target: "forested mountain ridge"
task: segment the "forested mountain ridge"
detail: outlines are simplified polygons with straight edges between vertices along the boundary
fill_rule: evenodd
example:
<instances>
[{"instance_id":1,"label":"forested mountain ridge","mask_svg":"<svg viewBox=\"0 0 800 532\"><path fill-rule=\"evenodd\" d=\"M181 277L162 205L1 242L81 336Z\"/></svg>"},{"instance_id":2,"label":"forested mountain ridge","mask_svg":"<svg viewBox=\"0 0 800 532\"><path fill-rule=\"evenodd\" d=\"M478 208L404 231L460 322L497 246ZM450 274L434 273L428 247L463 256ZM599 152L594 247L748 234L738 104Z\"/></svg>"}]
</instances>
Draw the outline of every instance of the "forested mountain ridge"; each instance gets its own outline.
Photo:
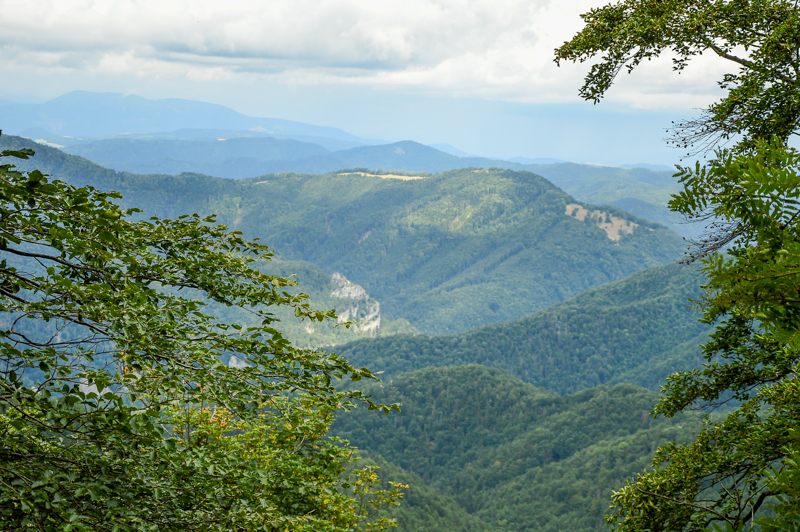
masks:
<instances>
[{"instance_id":1,"label":"forested mountain ridge","mask_svg":"<svg viewBox=\"0 0 800 532\"><path fill-rule=\"evenodd\" d=\"M174 175L184 172L199 173L221 177L242 178L283 171L310 173L326 173L341 169L358 167L421 172L438 172L470 167L481 168L500 168L533 172L546 178L580 201L600 205L613 205L646 219L666 225L684 236L697 234L698 227L681 223L681 218L668 210L667 203L671 195L680 190L672 171L568 163L548 164L527 163L472 156L461 157L410 141L370 146L341 146L348 142L314 137L298 137L294 140L262 136L249 132L191 130L152 135L89 140L50 136L51 146L60 147L66 152L84 157L115 170L137 173L162 173Z\"/></svg>"},{"instance_id":2,"label":"forested mountain ridge","mask_svg":"<svg viewBox=\"0 0 800 532\"><path fill-rule=\"evenodd\" d=\"M585 202L600 205L612 205L649 220L668 226L683 236L692 238L698 236L704 228L701 224L688 223L679 215L670 211L667 205L672 195L678 193L680 189L677 179L673 175L675 171L657 171L641 168L624 168L568 163L532 166L527 169L543 176L571 195Z\"/></svg>"},{"instance_id":3,"label":"forested mountain ridge","mask_svg":"<svg viewBox=\"0 0 800 532\"><path fill-rule=\"evenodd\" d=\"M19 138L2 136L0 142L3 147L30 147L40 153L26 165L72 182L122 192L124 205L144 207L146 214L172 218L185 213L216 214L219 220L249 237L259 237L287 259L308 261L327 272L339 272L365 288L394 318L406 318L421 331L434 334L452 333L521 317L578 294L587 289L678 258L684 246L680 238L666 228L632 216L620 210L581 204L541 177L531 173L502 170L464 169L408 181L353 173L317 175L281 174L243 180L229 180L194 174L142 176L111 171L74 156ZM617 233L618 241L604 224L623 224L630 232Z\"/></svg>"},{"instance_id":4,"label":"forested mountain ridge","mask_svg":"<svg viewBox=\"0 0 800 532\"><path fill-rule=\"evenodd\" d=\"M666 209L666 200L679 189L671 172L580 164L536 164L534 159L520 157L504 160L469 155L446 145L425 146L409 141L394 143L360 138L335 128L277 119L248 117L222 106L187 100L151 100L132 95L75 91L41 104L0 104L0 122L8 132L64 146L67 152L83 156L118 171L177 174L183 172L201 173L222 177L244 178L274 172L326 173L344 168L363 167L375 169L438 172L468 167L494 167L533 172L543 176L579 200L597 205L610 204L652 221L665 224L685 236L696 236L697 228L674 223L679 219ZM302 141L305 147L284 145L283 151L264 144L262 151L243 153L230 141L237 139L252 141ZM204 145L206 153L196 154L199 145ZM654 187L653 180L663 183Z\"/></svg>"},{"instance_id":5,"label":"forested mountain ridge","mask_svg":"<svg viewBox=\"0 0 800 532\"><path fill-rule=\"evenodd\" d=\"M573 298L516 321L486 326L455 335L434 337L400 335L392 337L360 340L336 348L336 352L358 365L365 365L383 372L386 379L401 373L433 366L448 366L474 363L501 368L523 381L561 393L572 393L601 384L631 383L657 391L669 373L697 365L700 361L698 344L705 339L712 327L698 321L699 315L688 302L701 296L704 277L696 266L673 264L648 269L621 280L592 289Z\"/></svg>"},{"instance_id":6,"label":"forested mountain ridge","mask_svg":"<svg viewBox=\"0 0 800 532\"><path fill-rule=\"evenodd\" d=\"M699 416L681 416L672 420L648 418L648 411L658 399L656 393L631 385L601 386L564 396L527 384L497 369L473 365L442 368L428 368L396 376L383 382L362 385L378 400L403 403L402 412L388 416L357 413L342 414L331 429L358 447L374 453L421 477L425 484L454 499L460 507L498 531L578 531L601 530L611 490L624 484L625 479L644 468L658 445L669 440L687 440L700 421ZM398 516L415 513L413 504L396 511Z\"/></svg>"}]
</instances>

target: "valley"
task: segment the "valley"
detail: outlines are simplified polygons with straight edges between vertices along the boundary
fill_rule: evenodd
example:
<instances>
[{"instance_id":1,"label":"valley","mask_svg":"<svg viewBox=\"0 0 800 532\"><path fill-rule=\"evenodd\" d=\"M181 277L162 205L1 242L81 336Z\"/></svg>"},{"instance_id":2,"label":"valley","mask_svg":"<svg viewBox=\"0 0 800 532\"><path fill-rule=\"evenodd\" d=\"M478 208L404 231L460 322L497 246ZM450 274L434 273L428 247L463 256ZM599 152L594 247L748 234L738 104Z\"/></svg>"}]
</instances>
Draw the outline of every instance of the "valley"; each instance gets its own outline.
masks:
<instances>
[{"instance_id":1,"label":"valley","mask_svg":"<svg viewBox=\"0 0 800 532\"><path fill-rule=\"evenodd\" d=\"M257 265L262 274L291 277L300 284L286 293L307 295L313 309L338 311L339 323L299 321L289 309L276 309L277 326L297 347L335 351L356 366L380 372L382 383L342 383L345 388L362 390L381 403L402 403L401 412L388 415L357 410L339 415L330 432L362 450L362 463L379 465L382 478L410 485L402 506L384 511L404 531L467 532L582 531L601 530L611 492L647 465L658 446L670 441L689 441L701 424L700 416L683 415L670 419L649 417L663 380L674 371L700 365L699 347L711 332L687 302L700 297L704 277L697 267L677 264L686 248L685 240L655 220L653 206L664 204L672 182L665 172L558 163L535 165L457 157L411 142L330 151L323 146L294 139L241 136L223 140L129 138L80 141L61 149L5 134L0 139L0 149L32 148L38 155L19 167L37 169L73 184L121 192L123 206L140 208L139 218L213 214L219 222L270 245L275 257ZM209 302L207 311L224 321L255 327L251 313ZM633 215L618 206L639 201L646 216ZM248 367L245 359L221 357L231 368Z\"/></svg>"},{"instance_id":2,"label":"valley","mask_svg":"<svg viewBox=\"0 0 800 532\"><path fill-rule=\"evenodd\" d=\"M443 509L451 499L458 507L447 519L423 520L433 512L414 500L392 512L397 516L401 530L467 531L490 530L499 532L581 530L601 530L611 492L646 467L655 448L670 441L689 441L701 424L701 416L680 416L669 420L648 418L648 412L657 399L657 394L632 385L598 386L565 396L527 384L502 371L477 365L422 369L395 376L384 383L368 385L365 389L384 402L403 402L402 412L395 416L358 412L340 416L332 429L356 445L400 468L397 475L411 484L411 493L419 486L439 494Z\"/></svg>"},{"instance_id":3,"label":"valley","mask_svg":"<svg viewBox=\"0 0 800 532\"><path fill-rule=\"evenodd\" d=\"M800 532L800 90L800 1L619 0L607 2L385 0L231 1L3 1L0 91L0 532Z\"/></svg>"}]
</instances>

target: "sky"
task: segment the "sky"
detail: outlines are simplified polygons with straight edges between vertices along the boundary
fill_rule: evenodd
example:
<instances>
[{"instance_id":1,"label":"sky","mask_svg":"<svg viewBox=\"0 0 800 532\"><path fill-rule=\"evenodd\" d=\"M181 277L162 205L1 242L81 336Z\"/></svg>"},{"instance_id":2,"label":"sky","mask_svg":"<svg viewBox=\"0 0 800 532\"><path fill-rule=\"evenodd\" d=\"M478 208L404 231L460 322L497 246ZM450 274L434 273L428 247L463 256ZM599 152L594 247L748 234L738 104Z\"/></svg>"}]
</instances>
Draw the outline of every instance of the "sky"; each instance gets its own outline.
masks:
<instances>
[{"instance_id":1,"label":"sky","mask_svg":"<svg viewBox=\"0 0 800 532\"><path fill-rule=\"evenodd\" d=\"M673 72L668 57L645 63L632 74L622 74L600 105L585 102L577 96L588 64L555 66L552 50L582 28L580 14L608 2L591 0L176 0L0 0L0 99L39 103L73 90L135 94L149 98L183 98L219 103L251 116L282 118L340 128L358 136L394 141L410 139L427 144L447 143L475 155L502 157L553 157L572 161L617 164L646 162L660 164L677 163L681 153L665 146L665 130L672 120L689 117L721 96L715 81L732 67L713 57L699 57L681 76Z\"/></svg>"}]
</instances>

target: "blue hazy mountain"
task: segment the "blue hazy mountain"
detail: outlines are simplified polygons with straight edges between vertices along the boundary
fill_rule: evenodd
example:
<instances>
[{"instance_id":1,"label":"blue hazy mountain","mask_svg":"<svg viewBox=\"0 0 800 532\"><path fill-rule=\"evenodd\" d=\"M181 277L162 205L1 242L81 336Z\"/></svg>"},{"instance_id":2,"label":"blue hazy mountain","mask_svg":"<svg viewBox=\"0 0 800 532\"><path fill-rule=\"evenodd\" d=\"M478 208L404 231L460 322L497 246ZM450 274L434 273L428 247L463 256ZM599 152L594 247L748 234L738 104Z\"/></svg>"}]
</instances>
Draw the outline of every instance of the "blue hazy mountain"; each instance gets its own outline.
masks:
<instances>
[{"instance_id":1,"label":"blue hazy mountain","mask_svg":"<svg viewBox=\"0 0 800 532\"><path fill-rule=\"evenodd\" d=\"M238 177L258 175L262 173L268 161L287 161L328 154L328 150L321 145L289 139L279 139L271 137L241 137L228 138L220 137L211 140L189 140L165 138L114 138L76 144L62 148L68 153L83 157L114 170L146 174L162 173L174 175L186 172L197 172L222 177Z\"/></svg>"},{"instance_id":2,"label":"blue hazy mountain","mask_svg":"<svg viewBox=\"0 0 800 532\"><path fill-rule=\"evenodd\" d=\"M671 172L674 173L675 169L673 166L657 164L641 163L634 164L624 164L620 167L632 169L637 168L642 168L657 171Z\"/></svg>"},{"instance_id":3,"label":"blue hazy mountain","mask_svg":"<svg viewBox=\"0 0 800 532\"><path fill-rule=\"evenodd\" d=\"M367 144L375 142L360 138L334 127L317 126L289 120L246 116L222 105L176 98L153 100L134 95L74 91L40 104L26 104L8 103L0 106L0 124L7 133L29 136L26 131L34 128L48 132L52 135L71 136L106 137L124 134L147 134L160 131L173 131L183 129L204 129L247 130L275 135L296 135L336 139Z\"/></svg>"}]
</instances>

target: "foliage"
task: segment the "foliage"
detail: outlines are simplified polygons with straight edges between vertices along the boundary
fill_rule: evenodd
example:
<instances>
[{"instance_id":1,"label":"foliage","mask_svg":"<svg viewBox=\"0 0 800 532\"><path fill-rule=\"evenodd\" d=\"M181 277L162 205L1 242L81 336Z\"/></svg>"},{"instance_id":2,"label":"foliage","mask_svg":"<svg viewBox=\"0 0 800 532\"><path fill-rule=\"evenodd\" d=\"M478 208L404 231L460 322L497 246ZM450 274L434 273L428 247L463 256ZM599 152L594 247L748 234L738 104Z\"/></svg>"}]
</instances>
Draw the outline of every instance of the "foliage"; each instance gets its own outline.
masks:
<instances>
[{"instance_id":1,"label":"foliage","mask_svg":"<svg viewBox=\"0 0 800 532\"><path fill-rule=\"evenodd\" d=\"M800 123L800 101L797 97L798 72L797 63L800 50L800 15L797 2L792 0L622 0L593 10L581 16L587 25L577 35L557 49L555 61L587 61L602 56L590 69L580 93L585 99L597 102L610 87L618 74L624 69L630 72L643 62L665 54L672 55L673 70L683 71L692 59L709 51L735 64L738 72L725 75L718 84L727 94L708 108L700 118L679 123L675 127L673 141L677 146L694 149L694 153L711 149L720 142L736 139L738 149L751 150L758 139L776 136L784 141L796 133Z\"/></svg>"},{"instance_id":2,"label":"foliage","mask_svg":"<svg viewBox=\"0 0 800 532\"><path fill-rule=\"evenodd\" d=\"M698 427L698 416L687 415L675 420L651 420L647 413L657 399L656 393L630 385L602 386L563 396L526 384L500 370L472 365L441 368L428 368L396 376L377 385L364 384L364 389L380 401L402 401L403 409L399 415L385 416L343 414L335 423L332 430L363 449L421 477L424 485L454 499L466 512L498 531L567 530L576 531L601 530L611 490L621 485L625 478L646 466L657 446L672 439L687 440ZM409 479L410 490L405 503L394 515L427 515L426 511L410 503L418 482Z\"/></svg>"},{"instance_id":3,"label":"foliage","mask_svg":"<svg viewBox=\"0 0 800 532\"><path fill-rule=\"evenodd\" d=\"M798 153L786 147L790 137L797 134L800 106L797 94L800 23L797 2L785 0L712 0L697 2L682 0L624 0L584 14L587 27L556 51L556 60L584 61L603 54L589 72L580 94L597 103L623 67L630 71L642 62L672 50L674 70L682 71L691 59L709 50L738 65L738 73L725 75L718 85L727 93L698 119L677 124L675 142L686 148L699 144L697 151L707 151L722 142L736 140L733 150L720 150L706 168L678 168L684 190L670 202L670 208L692 220L707 222L709 230L690 259L702 258L710 281L702 303L705 323L718 325L709 342L702 346L706 362L701 369L681 371L669 378L655 413L671 416L686 409L723 404L733 399L741 404L721 422L707 422L695 441L687 445L672 444L659 449L652 468L613 496L613 507L618 511L607 519L623 530L701 530L705 528L739 530L752 525L777 484L768 482L770 468L785 459L789 428L796 425L800 400L796 379L798 356L797 278L800 253L798 246Z\"/></svg>"},{"instance_id":4,"label":"foliage","mask_svg":"<svg viewBox=\"0 0 800 532\"><path fill-rule=\"evenodd\" d=\"M7 530L343 530L355 527L372 508L395 502L402 486L375 491L377 479L370 467L342 476L354 454L344 443L325 435L336 412L362 402L383 412L397 406L379 406L359 392L339 392L332 386L338 378L374 378L368 369L357 369L335 354L294 348L272 325L271 307L291 306L298 318L319 321L336 317L332 312L312 311L302 294L290 295L285 290L293 281L260 273L252 264L271 255L267 247L200 216L131 221L132 211L117 207L118 194L71 186L34 171L24 173L7 164L0 165L0 320L0 528ZM220 321L207 314L199 295L220 305L239 307L258 317L258 324L248 327ZM232 354L246 361L245 367L227 367L219 358ZM24 159L34 154L32 150L1 153ZM380 529L392 524L384 520L371 524Z\"/></svg>"},{"instance_id":5,"label":"foliage","mask_svg":"<svg viewBox=\"0 0 800 532\"><path fill-rule=\"evenodd\" d=\"M191 174L176 176L140 176L101 169L84 160L42 147L41 152L52 158L50 171L70 171L72 185L90 184L123 193L126 204L145 207L149 216L173 217L186 212L213 213L231 227L270 242L285 260L307 260L326 272L339 272L364 287L390 317L408 319L417 329L430 334L453 333L521 317L571 297L583 291L652 266L673 262L685 247L680 238L667 229L616 210L602 209L641 226L615 243L592 221L582 222L565 214L565 205L576 201L540 177L527 172L458 170L414 181L362 176L281 174L236 181ZM8 139L23 147L25 139Z\"/></svg>"},{"instance_id":6,"label":"foliage","mask_svg":"<svg viewBox=\"0 0 800 532\"><path fill-rule=\"evenodd\" d=\"M758 523L764 532L797 532L800 522L800 460L800 443L796 429L791 431L793 440L784 451L785 455L782 469L772 476L768 481L769 488L776 494L777 503L769 507L777 514L772 517L759 519Z\"/></svg>"},{"instance_id":7,"label":"foliage","mask_svg":"<svg viewBox=\"0 0 800 532\"><path fill-rule=\"evenodd\" d=\"M572 393L601 384L631 383L657 391L667 375L684 367L700 365L698 344L711 330L711 326L697 322L698 312L687 304L687 298L701 298L700 285L705 279L697 267L674 264L649 269L622 280L604 285L517 321L488 326L456 335L435 337L398 335L391 337L360 340L338 347L337 352L353 363L384 371L385 378L430 366L445 366L475 363L501 368L521 380L562 393Z\"/></svg>"},{"instance_id":8,"label":"foliage","mask_svg":"<svg viewBox=\"0 0 800 532\"><path fill-rule=\"evenodd\" d=\"M731 241L725 255L715 252L721 241L715 240L706 248L705 269L709 278L708 290L702 301L705 322L719 324L704 347L704 368L680 372L670 377L655 412L669 416L699 403L717 404L733 398L742 404L722 422L707 424L692 445L671 445L658 450L653 469L616 494L613 502L620 512L609 519L626 531L661 528L696 530L718 521L734 529L751 521L772 492L765 480L772 464L784 458L785 446L789 444L789 428L795 426L800 410L800 390L796 378L800 354L798 347L798 312L797 283L800 275L799 178L797 172L800 154L778 142L756 142L753 155L736 155L722 150L708 168L682 169L681 179L687 189L673 200L672 208L689 216L711 213L730 229Z\"/></svg>"}]
</instances>

